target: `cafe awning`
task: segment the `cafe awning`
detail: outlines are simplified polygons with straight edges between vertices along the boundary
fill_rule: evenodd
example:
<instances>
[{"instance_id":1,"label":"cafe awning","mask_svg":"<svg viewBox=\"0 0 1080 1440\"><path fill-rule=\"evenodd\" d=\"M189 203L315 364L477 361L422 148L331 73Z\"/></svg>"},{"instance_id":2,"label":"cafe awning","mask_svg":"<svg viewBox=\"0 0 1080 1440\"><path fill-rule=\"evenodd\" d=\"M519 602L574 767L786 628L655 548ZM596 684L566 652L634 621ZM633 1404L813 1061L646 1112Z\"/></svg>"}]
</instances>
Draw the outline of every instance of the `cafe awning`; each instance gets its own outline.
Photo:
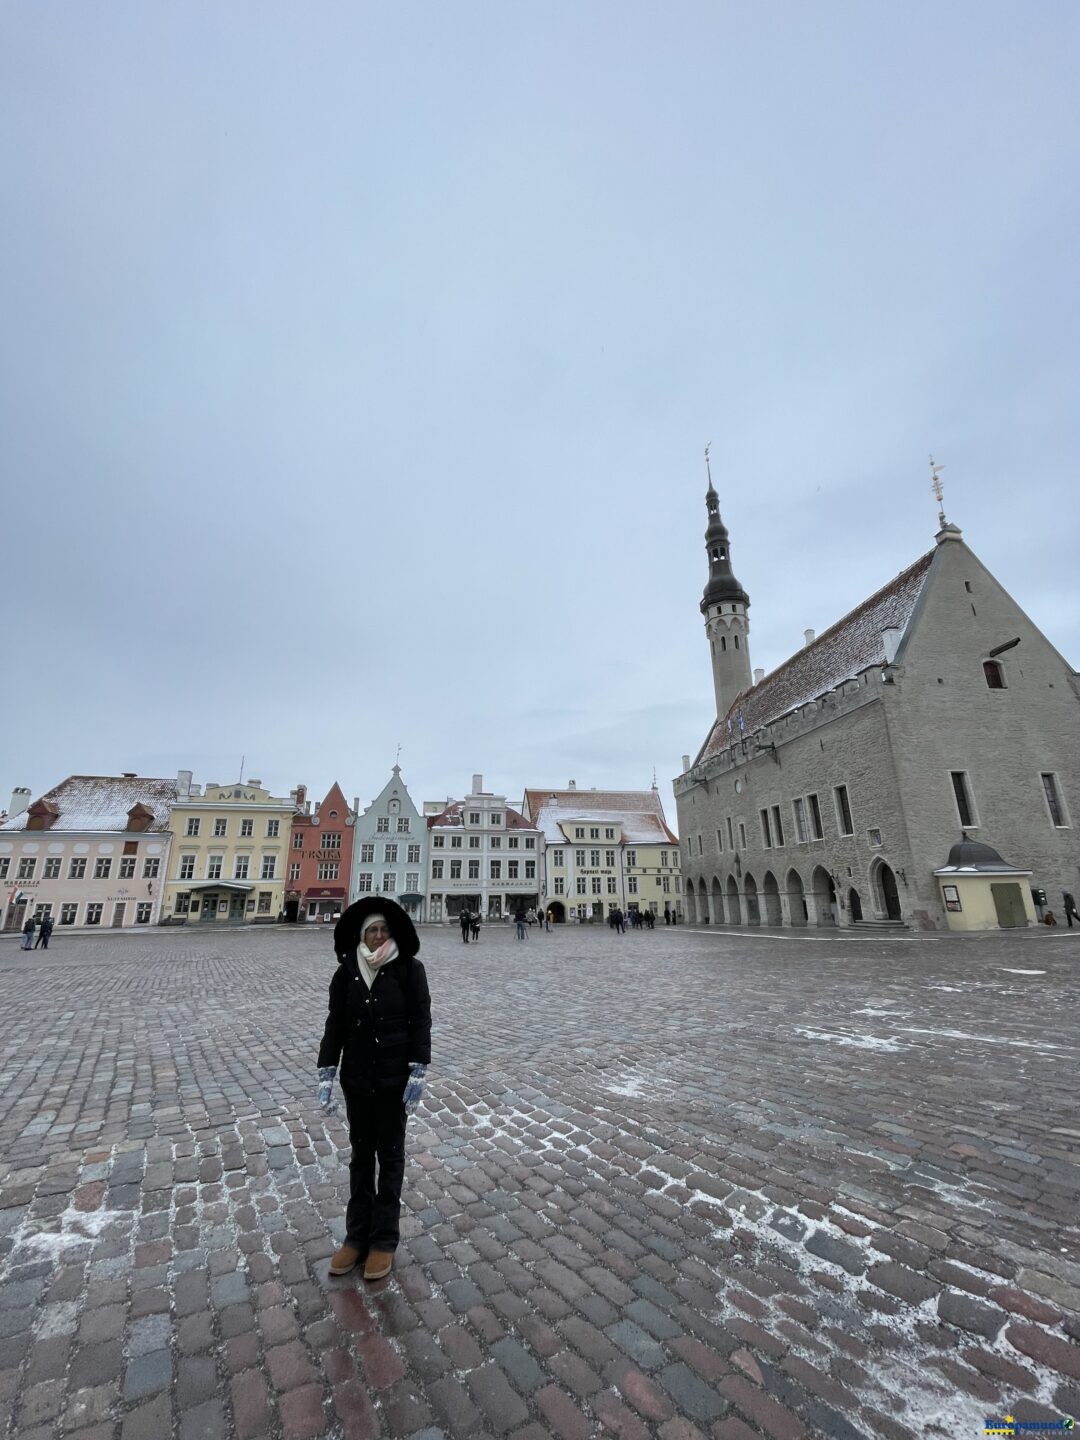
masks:
<instances>
[{"instance_id":1,"label":"cafe awning","mask_svg":"<svg viewBox=\"0 0 1080 1440\"><path fill-rule=\"evenodd\" d=\"M245 893L255 888L255 884L234 880L217 879L197 882L185 882L189 891L204 891L208 890L221 891L229 891Z\"/></svg>"}]
</instances>

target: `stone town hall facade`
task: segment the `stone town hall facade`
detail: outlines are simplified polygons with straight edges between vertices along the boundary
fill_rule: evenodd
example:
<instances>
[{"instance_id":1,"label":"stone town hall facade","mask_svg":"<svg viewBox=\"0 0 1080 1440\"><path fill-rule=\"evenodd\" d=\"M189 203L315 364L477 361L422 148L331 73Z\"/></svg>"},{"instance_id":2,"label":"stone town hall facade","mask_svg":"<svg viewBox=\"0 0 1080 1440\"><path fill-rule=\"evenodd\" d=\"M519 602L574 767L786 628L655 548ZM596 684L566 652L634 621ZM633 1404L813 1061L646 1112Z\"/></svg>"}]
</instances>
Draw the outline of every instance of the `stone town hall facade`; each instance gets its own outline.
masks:
<instances>
[{"instance_id":1,"label":"stone town hall facade","mask_svg":"<svg viewBox=\"0 0 1080 1440\"><path fill-rule=\"evenodd\" d=\"M1061 920L1063 895L1080 896L1080 686L1077 675L965 544L959 529L943 520L934 547L862 604L768 675L750 671L748 596L732 572L729 538L710 477L706 501L709 575L701 606L710 647L717 717L696 757L675 781L687 920L698 924L833 925L888 921L924 929L945 929L947 896L936 872L963 833L998 850L1025 891L1040 887ZM999 924L1024 924L1024 917L998 909Z\"/></svg>"}]
</instances>

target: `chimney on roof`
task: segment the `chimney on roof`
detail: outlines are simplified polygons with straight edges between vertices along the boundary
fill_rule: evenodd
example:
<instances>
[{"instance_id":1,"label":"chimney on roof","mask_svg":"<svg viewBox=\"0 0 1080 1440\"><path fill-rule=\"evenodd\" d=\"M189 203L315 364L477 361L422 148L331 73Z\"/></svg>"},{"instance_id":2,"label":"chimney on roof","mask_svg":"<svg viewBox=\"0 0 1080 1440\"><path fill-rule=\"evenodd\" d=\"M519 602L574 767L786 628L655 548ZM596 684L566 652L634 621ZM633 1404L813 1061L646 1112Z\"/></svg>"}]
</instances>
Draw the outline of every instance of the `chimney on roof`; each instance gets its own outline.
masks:
<instances>
[{"instance_id":1,"label":"chimney on roof","mask_svg":"<svg viewBox=\"0 0 1080 1440\"><path fill-rule=\"evenodd\" d=\"M804 644L808 645L814 641L815 637L815 630L811 628L804 629Z\"/></svg>"},{"instance_id":2,"label":"chimney on roof","mask_svg":"<svg viewBox=\"0 0 1080 1440\"><path fill-rule=\"evenodd\" d=\"M765 672L763 668L755 668L753 674L754 684L757 685L763 680Z\"/></svg>"},{"instance_id":3,"label":"chimney on roof","mask_svg":"<svg viewBox=\"0 0 1080 1440\"><path fill-rule=\"evenodd\" d=\"M354 815L359 815L360 811L359 802L359 797L354 795L352 808Z\"/></svg>"},{"instance_id":4,"label":"chimney on roof","mask_svg":"<svg viewBox=\"0 0 1080 1440\"><path fill-rule=\"evenodd\" d=\"M690 770L690 758L688 754L684 754L682 757L682 768L684 773Z\"/></svg>"},{"instance_id":5,"label":"chimney on roof","mask_svg":"<svg viewBox=\"0 0 1080 1440\"><path fill-rule=\"evenodd\" d=\"M31 797L31 790L26 787L17 787L13 790L8 811L8 818L14 818L22 813L28 808Z\"/></svg>"},{"instance_id":6,"label":"chimney on roof","mask_svg":"<svg viewBox=\"0 0 1080 1440\"><path fill-rule=\"evenodd\" d=\"M186 800L190 794L192 779L192 771L188 770L179 770L177 780L178 796L178 800Z\"/></svg>"},{"instance_id":7,"label":"chimney on roof","mask_svg":"<svg viewBox=\"0 0 1080 1440\"><path fill-rule=\"evenodd\" d=\"M474 774L472 778L472 794L479 794L483 793L483 778L481 774Z\"/></svg>"},{"instance_id":8,"label":"chimney on roof","mask_svg":"<svg viewBox=\"0 0 1080 1440\"><path fill-rule=\"evenodd\" d=\"M247 783L251 786L257 788L261 788L261 780L251 777Z\"/></svg>"},{"instance_id":9,"label":"chimney on roof","mask_svg":"<svg viewBox=\"0 0 1080 1440\"><path fill-rule=\"evenodd\" d=\"M568 789L572 790L576 790L577 786L576 784L576 780L570 779L568 782Z\"/></svg>"},{"instance_id":10,"label":"chimney on roof","mask_svg":"<svg viewBox=\"0 0 1080 1440\"><path fill-rule=\"evenodd\" d=\"M881 629L881 635L884 653L885 665L891 665L895 660L901 637L901 631L899 627L892 626Z\"/></svg>"},{"instance_id":11,"label":"chimney on roof","mask_svg":"<svg viewBox=\"0 0 1080 1440\"><path fill-rule=\"evenodd\" d=\"M296 808L303 809L305 804L306 796L306 785L302 784L298 784L295 790L295 798Z\"/></svg>"}]
</instances>

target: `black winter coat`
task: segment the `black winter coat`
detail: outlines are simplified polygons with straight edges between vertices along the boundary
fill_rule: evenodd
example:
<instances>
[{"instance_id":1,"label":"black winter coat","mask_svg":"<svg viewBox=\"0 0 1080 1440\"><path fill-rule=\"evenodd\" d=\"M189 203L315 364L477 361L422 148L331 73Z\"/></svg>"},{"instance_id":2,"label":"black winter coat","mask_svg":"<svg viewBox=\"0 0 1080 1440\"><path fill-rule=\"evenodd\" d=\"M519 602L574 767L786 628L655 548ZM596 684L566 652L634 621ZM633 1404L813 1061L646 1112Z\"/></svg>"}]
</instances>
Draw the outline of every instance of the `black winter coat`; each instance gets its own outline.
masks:
<instances>
[{"instance_id":1,"label":"black winter coat","mask_svg":"<svg viewBox=\"0 0 1080 1440\"><path fill-rule=\"evenodd\" d=\"M318 1066L339 1066L339 1077L344 1091L363 1094L386 1088L404 1087L412 1062L430 1063L430 998L424 966L416 957L420 942L405 910L385 897L369 897L348 908L335 928L335 945L339 964L329 988L329 1011L318 1058ZM370 993L358 969L357 947L362 935L362 922L374 913L384 915L399 952L398 957L378 969Z\"/></svg>"}]
</instances>

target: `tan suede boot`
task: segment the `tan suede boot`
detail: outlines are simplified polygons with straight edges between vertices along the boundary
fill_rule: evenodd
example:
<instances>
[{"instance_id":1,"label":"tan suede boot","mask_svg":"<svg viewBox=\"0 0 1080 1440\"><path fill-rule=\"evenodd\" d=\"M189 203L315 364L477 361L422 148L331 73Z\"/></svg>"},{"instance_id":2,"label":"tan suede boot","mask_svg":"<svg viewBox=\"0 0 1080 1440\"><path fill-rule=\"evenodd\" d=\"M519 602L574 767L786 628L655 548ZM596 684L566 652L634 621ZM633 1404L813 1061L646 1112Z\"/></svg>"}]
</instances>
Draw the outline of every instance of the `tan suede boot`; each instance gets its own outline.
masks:
<instances>
[{"instance_id":1,"label":"tan suede boot","mask_svg":"<svg viewBox=\"0 0 1080 1440\"><path fill-rule=\"evenodd\" d=\"M375 1281L385 1278L390 1272L393 1264L393 1252L374 1249L368 1255L364 1269L364 1280Z\"/></svg>"},{"instance_id":2,"label":"tan suede boot","mask_svg":"<svg viewBox=\"0 0 1080 1440\"><path fill-rule=\"evenodd\" d=\"M340 1276L351 1272L359 1263L362 1257L360 1249L346 1243L332 1256L329 1267L329 1274L333 1276Z\"/></svg>"}]
</instances>

